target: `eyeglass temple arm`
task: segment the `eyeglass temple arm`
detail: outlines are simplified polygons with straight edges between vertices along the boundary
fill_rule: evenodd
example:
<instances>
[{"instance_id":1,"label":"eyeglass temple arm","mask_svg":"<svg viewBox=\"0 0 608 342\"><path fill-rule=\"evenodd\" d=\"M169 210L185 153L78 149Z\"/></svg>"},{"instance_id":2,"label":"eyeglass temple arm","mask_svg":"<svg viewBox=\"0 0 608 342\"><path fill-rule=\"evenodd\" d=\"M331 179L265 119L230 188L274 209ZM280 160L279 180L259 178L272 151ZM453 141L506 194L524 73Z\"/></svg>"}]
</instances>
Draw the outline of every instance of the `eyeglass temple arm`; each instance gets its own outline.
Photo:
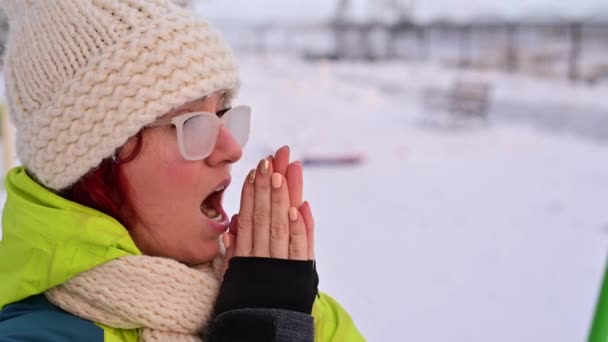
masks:
<instances>
[{"instance_id":1,"label":"eyeglass temple arm","mask_svg":"<svg viewBox=\"0 0 608 342\"><path fill-rule=\"evenodd\" d=\"M158 120L154 122L147 125L145 126L148 127L153 127L169 125L173 125L172 118L167 118L159 120Z\"/></svg>"}]
</instances>

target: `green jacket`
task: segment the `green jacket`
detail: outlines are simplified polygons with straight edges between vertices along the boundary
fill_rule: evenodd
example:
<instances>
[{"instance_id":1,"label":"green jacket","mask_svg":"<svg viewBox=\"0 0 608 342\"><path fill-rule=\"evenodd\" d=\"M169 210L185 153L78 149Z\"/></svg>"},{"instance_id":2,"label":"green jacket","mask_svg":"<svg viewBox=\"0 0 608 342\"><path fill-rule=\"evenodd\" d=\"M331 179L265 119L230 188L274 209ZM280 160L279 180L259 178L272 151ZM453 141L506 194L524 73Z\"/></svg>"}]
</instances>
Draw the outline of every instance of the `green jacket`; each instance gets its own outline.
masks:
<instances>
[{"instance_id":1,"label":"green jacket","mask_svg":"<svg viewBox=\"0 0 608 342\"><path fill-rule=\"evenodd\" d=\"M608 342L608 264L607 264L602 284L600 288L594 315L588 340L590 342Z\"/></svg>"},{"instance_id":2,"label":"green jacket","mask_svg":"<svg viewBox=\"0 0 608 342\"><path fill-rule=\"evenodd\" d=\"M41 294L48 289L63 283L82 272L119 257L141 254L125 228L116 220L100 212L67 200L42 187L28 176L24 169L19 167L10 171L6 180L7 199L2 216L2 239L0 243L0 276L0 341L42 340L61 341L79 340L94 341L138 341L138 331L117 329L75 317L51 305ZM312 314L315 320L315 341L364 341L348 314L335 300L322 293L315 302Z\"/></svg>"}]
</instances>

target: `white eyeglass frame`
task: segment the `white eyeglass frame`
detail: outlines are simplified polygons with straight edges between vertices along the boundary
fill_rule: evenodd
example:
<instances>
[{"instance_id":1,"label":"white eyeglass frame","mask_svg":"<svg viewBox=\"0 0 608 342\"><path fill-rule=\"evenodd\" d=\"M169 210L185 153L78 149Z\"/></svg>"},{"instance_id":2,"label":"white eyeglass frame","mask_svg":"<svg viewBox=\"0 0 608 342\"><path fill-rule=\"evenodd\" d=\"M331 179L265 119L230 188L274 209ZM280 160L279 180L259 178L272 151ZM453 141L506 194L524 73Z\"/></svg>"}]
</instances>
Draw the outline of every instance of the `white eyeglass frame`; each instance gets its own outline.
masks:
<instances>
[{"instance_id":1,"label":"white eyeglass frame","mask_svg":"<svg viewBox=\"0 0 608 342\"><path fill-rule=\"evenodd\" d=\"M229 109L219 118L216 113L207 112L203 111L187 113L176 116L172 118L160 119L144 127L149 128L171 125L175 126L177 133L177 139L180 152L183 158L190 161L198 161L207 158L212 152L215 146L216 145L211 146L206 153L201 153L201 156L196 156L188 154L186 151L183 140L183 127L186 121L194 117L203 115L214 118L216 123L214 141L217 141L220 127L225 124L225 118L231 114L246 115L248 123L248 131L250 131L251 110L251 106L240 105ZM240 143L242 149L247 144L248 143L249 133L244 142Z\"/></svg>"}]
</instances>

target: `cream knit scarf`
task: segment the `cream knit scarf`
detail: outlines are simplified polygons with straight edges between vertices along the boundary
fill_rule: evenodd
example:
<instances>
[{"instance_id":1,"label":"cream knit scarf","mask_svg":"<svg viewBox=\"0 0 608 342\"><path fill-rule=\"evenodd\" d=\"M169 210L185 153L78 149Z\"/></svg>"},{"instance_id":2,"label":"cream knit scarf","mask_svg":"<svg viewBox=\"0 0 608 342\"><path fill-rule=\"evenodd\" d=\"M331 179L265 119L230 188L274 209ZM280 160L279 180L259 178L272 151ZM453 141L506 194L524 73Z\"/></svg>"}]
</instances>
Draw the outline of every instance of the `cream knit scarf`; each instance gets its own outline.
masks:
<instances>
[{"instance_id":1,"label":"cream knit scarf","mask_svg":"<svg viewBox=\"0 0 608 342\"><path fill-rule=\"evenodd\" d=\"M126 256L106 263L83 273L61 285L46 291L46 298L59 307L77 316L115 328L126 329L141 329L140 341L152 341L201 342L200 337L196 335L204 328L210 318L220 285L220 269L222 265L222 258L218 257L212 263L195 268L191 268L174 260L147 256Z\"/></svg>"}]
</instances>

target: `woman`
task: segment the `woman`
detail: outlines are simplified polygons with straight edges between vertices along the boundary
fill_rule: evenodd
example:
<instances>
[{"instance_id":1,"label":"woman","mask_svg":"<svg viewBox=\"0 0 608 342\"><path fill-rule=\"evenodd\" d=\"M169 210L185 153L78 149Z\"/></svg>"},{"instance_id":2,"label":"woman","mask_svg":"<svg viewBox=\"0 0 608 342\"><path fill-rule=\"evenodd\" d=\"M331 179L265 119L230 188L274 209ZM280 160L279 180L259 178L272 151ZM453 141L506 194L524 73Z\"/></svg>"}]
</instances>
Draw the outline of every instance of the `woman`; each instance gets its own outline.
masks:
<instances>
[{"instance_id":1,"label":"woman","mask_svg":"<svg viewBox=\"0 0 608 342\"><path fill-rule=\"evenodd\" d=\"M283 146L274 156L260 161L243 183L239 214L229 220L221 205L223 193L230 183L230 166L239 160L248 137L250 108L232 105L239 83L233 57L221 38L207 23L165 0L1 0L11 25L4 66L11 117L17 128L17 151L24 166L11 170L6 179L7 199L3 213L3 239L0 243L0 341L192 341L362 341L348 314L330 297L317 291L317 277L314 265L314 222L308 203L302 203L302 165L289 162L289 149Z\"/></svg>"}]
</instances>

